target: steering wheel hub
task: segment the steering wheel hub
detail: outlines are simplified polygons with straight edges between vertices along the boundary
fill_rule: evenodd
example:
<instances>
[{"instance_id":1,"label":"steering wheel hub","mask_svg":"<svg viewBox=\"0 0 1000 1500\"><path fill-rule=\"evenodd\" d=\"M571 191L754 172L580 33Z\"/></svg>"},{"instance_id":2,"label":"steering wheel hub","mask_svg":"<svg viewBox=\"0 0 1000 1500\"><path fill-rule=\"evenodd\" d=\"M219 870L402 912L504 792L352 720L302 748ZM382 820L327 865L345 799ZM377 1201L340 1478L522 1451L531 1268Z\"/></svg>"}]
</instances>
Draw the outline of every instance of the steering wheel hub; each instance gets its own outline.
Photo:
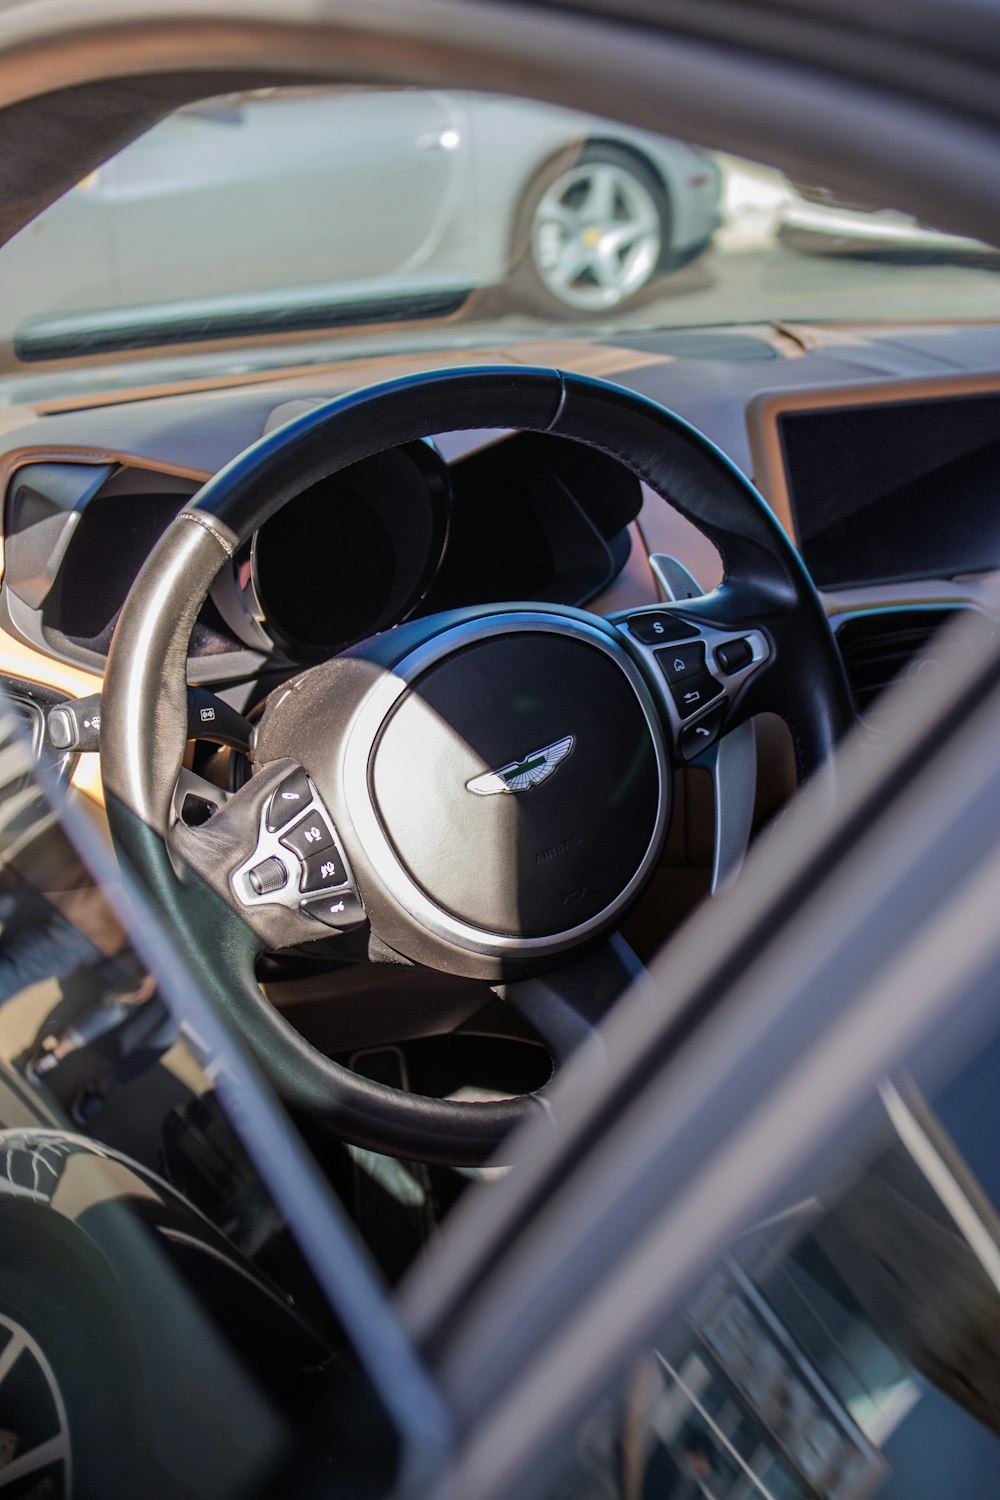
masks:
<instances>
[{"instance_id":1,"label":"steering wheel hub","mask_svg":"<svg viewBox=\"0 0 1000 1500\"><path fill-rule=\"evenodd\" d=\"M255 757L260 765L288 759L303 765L330 811L358 877L372 925L391 946L409 958L472 977L494 979L528 972L613 926L651 872L667 832L672 770L662 718L641 667L614 626L572 608L496 608L427 618L310 669L271 701L258 728Z\"/></svg>"},{"instance_id":2,"label":"steering wheel hub","mask_svg":"<svg viewBox=\"0 0 1000 1500\"><path fill-rule=\"evenodd\" d=\"M359 721L347 761L347 793L353 818L375 872L396 898L443 937L473 951L530 955L561 947L611 923L640 885L657 853L668 812L669 762L649 692L629 656L610 633L564 615L498 615L444 631L396 666Z\"/></svg>"}]
</instances>

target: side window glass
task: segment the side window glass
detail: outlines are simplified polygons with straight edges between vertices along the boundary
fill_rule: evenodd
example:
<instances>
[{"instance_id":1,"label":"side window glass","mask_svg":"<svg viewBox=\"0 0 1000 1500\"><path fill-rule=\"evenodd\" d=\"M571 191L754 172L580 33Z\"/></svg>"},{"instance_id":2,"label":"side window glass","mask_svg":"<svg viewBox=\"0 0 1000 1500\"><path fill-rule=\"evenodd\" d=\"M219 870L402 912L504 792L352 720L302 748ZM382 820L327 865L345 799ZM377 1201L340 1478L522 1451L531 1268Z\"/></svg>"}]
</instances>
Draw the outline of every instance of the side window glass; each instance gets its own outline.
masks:
<instances>
[{"instance_id":1,"label":"side window glass","mask_svg":"<svg viewBox=\"0 0 1000 1500\"><path fill-rule=\"evenodd\" d=\"M396 1459L395 1435L263 1175L244 1145L269 1105L239 1077L239 1061L216 1042L209 1056L207 1014L198 1033L195 986L181 996L177 970L161 958L169 940L147 913L152 932L129 937L129 905L114 888L111 862L86 862L67 834L67 809L50 799L21 722L0 694L0 1494L39 1500L131 1493L158 1500L183 1493L195 1500L245 1500L249 1495L308 1494L336 1456L338 1472L388 1487ZM295 1146L287 1139L282 1171L294 1168ZM331 1429L349 1409L348 1431ZM315 1222L323 1221L321 1205L307 1204Z\"/></svg>"},{"instance_id":2,"label":"side window glass","mask_svg":"<svg viewBox=\"0 0 1000 1500\"><path fill-rule=\"evenodd\" d=\"M990 1126L1000 1054L999 1042L984 1050L958 1080L929 1102L910 1081L883 1085L883 1132L872 1156L836 1162L823 1187L744 1235L686 1305L682 1331L653 1341L635 1360L622 1385L580 1427L568 1473L551 1495L615 1496L627 1500L901 1500L935 1500L943 1494L992 1495L1000 1468L1000 1421L993 1393L1000 1378L1000 1222L993 1207L1000 1182Z\"/></svg>"}]
</instances>

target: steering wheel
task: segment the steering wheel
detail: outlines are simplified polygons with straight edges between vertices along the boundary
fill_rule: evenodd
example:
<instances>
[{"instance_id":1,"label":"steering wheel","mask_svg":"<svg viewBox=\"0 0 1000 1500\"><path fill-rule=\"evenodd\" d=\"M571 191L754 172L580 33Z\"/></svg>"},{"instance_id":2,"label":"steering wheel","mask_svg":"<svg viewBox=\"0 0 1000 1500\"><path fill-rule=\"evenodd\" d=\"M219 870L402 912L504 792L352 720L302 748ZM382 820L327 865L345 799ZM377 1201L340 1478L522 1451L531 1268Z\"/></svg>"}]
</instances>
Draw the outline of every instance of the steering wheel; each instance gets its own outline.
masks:
<instances>
[{"instance_id":1,"label":"steering wheel","mask_svg":"<svg viewBox=\"0 0 1000 1500\"><path fill-rule=\"evenodd\" d=\"M795 549L749 481L702 435L659 405L605 382L545 369L484 367L431 373L381 384L313 409L259 440L207 483L164 533L131 589L113 637L102 700L102 767L112 838L171 924L206 986L284 1101L363 1147L424 1160L471 1164L487 1159L514 1124L544 1104L544 1093L478 1104L417 1096L362 1077L312 1047L267 1000L254 975L261 953L335 935L363 951L491 983L527 1016L559 1064L623 987L631 966L614 931L656 868L670 819L673 763L696 760L716 776L716 885L736 866L748 836L753 794L752 715L770 709L790 726L800 782L824 763L851 719L849 694L825 613ZM304 489L378 450L457 428L512 428L555 434L612 454L693 522L721 552L725 580L712 594L604 619L579 609L529 602L460 610L407 622L299 674L272 694L254 737L251 778L198 827L187 827L173 812L187 736L186 655L193 624L217 573L258 528Z\"/></svg>"}]
</instances>

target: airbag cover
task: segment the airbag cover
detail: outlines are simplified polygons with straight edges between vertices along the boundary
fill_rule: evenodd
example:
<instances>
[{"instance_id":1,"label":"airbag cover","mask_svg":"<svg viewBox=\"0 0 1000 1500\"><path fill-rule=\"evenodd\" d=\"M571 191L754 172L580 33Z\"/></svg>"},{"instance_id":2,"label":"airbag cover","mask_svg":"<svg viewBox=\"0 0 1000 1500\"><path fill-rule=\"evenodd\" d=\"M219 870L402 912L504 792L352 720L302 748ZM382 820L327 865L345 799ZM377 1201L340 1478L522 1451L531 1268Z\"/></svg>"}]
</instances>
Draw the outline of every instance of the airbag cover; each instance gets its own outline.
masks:
<instances>
[{"instance_id":1,"label":"airbag cover","mask_svg":"<svg viewBox=\"0 0 1000 1500\"><path fill-rule=\"evenodd\" d=\"M370 794L383 832L408 876L437 907L483 932L514 937L541 937L569 931L599 916L630 885L647 853L657 825L661 788L652 730L633 686L611 655L576 637L526 632L483 640L456 651L417 676L395 704L378 737L370 764ZM546 775L544 753L553 746L557 763ZM485 776L485 788L478 792L468 784Z\"/></svg>"}]
</instances>

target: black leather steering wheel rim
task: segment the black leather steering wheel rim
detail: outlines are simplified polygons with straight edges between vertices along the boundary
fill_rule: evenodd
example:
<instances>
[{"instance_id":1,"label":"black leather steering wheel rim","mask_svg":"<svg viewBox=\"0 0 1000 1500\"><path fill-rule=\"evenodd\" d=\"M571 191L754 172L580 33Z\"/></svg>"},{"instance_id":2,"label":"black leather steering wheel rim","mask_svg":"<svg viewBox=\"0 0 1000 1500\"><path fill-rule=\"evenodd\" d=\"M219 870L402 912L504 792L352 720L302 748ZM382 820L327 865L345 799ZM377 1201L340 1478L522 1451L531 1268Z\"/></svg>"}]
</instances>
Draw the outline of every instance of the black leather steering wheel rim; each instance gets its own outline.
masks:
<instances>
[{"instance_id":1,"label":"black leather steering wheel rim","mask_svg":"<svg viewBox=\"0 0 1000 1500\"><path fill-rule=\"evenodd\" d=\"M378 385L312 410L264 437L211 479L164 533L133 586L116 628L108 662L102 706L102 766L109 820L118 850L154 895L213 999L284 1100L361 1145L427 1160L472 1162L486 1160L510 1129L541 1105L533 1095L479 1105L412 1096L362 1078L316 1051L268 1002L253 978L253 962L263 945L232 905L171 858L170 809L186 743L186 659L191 627L217 573L259 526L306 487L386 447L459 428L517 428L569 437L613 455L665 497L715 544L724 560L725 579L712 596L685 603L685 614L768 631L775 654L753 689L733 705L736 721L760 710L762 682L782 704L792 735L800 781L825 763L852 716L842 666L818 597L794 548L769 509L742 474L702 434L654 403L603 381L542 369L488 367L434 372Z\"/></svg>"}]
</instances>

